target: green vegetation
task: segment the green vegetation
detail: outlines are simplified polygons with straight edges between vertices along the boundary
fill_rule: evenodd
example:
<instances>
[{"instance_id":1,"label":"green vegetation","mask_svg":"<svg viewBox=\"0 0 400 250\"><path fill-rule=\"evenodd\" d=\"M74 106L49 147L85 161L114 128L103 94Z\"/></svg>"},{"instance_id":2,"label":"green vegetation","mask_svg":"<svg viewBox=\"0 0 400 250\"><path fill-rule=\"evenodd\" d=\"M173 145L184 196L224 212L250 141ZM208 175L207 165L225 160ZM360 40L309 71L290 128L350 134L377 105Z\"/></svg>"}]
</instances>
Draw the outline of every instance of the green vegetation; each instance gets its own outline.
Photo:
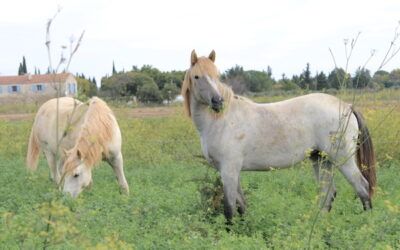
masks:
<instances>
[{"instance_id":1,"label":"green vegetation","mask_svg":"<svg viewBox=\"0 0 400 250\"><path fill-rule=\"evenodd\" d=\"M400 122L399 91L383 91L376 93L357 94L356 105L364 114L374 140L378 161L378 189L373 202L374 210L363 213L362 206L347 181L336 170L335 177L338 194L330 213L323 212L318 217L310 243L308 241L313 222L318 210L318 187L309 163L305 162L291 169L268 172L242 172L242 184L248 203L248 211L243 218L235 217L231 231L227 232L221 205L221 191L216 172L204 163L201 154L199 138L190 120L183 116L182 107L174 107L175 114L168 117L144 118L130 118L128 109L115 109L123 135L123 151L125 163L125 173L131 189L130 196L120 195L115 177L110 167L104 163L94 170L93 187L85 191L75 200L63 196L49 179L49 170L43 156L37 172L29 173L24 166L26 147L32 121L0 121L0 246L5 249L36 249L40 248L59 249L283 249L325 248L344 249L398 249L400 245L400 154ZM257 97L257 101L268 101L285 99L289 96ZM345 92L340 95L344 100L351 101L355 92Z\"/></svg>"},{"instance_id":2,"label":"green vegetation","mask_svg":"<svg viewBox=\"0 0 400 250\"><path fill-rule=\"evenodd\" d=\"M84 99L92 97L97 95L98 91L94 77L92 81L89 76L89 80L88 78L87 80L83 74L81 75L76 76L76 80L78 85L78 89L79 99Z\"/></svg>"},{"instance_id":3,"label":"green vegetation","mask_svg":"<svg viewBox=\"0 0 400 250\"><path fill-rule=\"evenodd\" d=\"M149 65L143 65L140 69L135 66L132 67L132 70L127 72L123 71L117 72L115 68L115 64L113 62L112 75L103 77L99 95L103 97L120 98L136 96L141 103L159 103L165 100L173 100L179 93L179 89L183 80L184 75L184 71L177 71L163 72Z\"/></svg>"},{"instance_id":4,"label":"green vegetation","mask_svg":"<svg viewBox=\"0 0 400 250\"><path fill-rule=\"evenodd\" d=\"M23 56L23 60L22 61L19 65L18 70L18 75L23 75L28 73L27 70L26 61L25 56Z\"/></svg>"}]
</instances>

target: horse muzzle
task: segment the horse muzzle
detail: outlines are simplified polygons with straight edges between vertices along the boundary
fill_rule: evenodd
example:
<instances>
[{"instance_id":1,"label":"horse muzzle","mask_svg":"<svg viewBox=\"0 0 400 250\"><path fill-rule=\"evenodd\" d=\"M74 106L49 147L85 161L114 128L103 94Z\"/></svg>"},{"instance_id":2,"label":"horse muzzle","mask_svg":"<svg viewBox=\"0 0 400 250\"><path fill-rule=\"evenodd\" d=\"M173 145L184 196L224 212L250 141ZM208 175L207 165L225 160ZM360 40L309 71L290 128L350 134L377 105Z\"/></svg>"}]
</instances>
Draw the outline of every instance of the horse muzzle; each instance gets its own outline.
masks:
<instances>
[{"instance_id":1,"label":"horse muzzle","mask_svg":"<svg viewBox=\"0 0 400 250\"><path fill-rule=\"evenodd\" d=\"M223 106L223 102L224 102L223 98L219 96L215 97L212 97L211 100L211 106L212 110L213 110L218 113L222 110Z\"/></svg>"}]
</instances>

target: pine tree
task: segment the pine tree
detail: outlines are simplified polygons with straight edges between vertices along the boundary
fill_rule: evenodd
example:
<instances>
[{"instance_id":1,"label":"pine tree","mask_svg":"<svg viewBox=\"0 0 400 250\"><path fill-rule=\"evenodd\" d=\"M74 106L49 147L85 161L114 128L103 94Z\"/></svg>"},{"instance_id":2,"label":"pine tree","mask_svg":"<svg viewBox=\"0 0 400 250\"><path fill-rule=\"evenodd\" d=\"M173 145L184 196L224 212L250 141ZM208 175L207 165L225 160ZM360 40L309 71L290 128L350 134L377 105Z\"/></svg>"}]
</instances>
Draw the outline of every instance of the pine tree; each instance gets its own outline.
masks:
<instances>
[{"instance_id":1,"label":"pine tree","mask_svg":"<svg viewBox=\"0 0 400 250\"><path fill-rule=\"evenodd\" d=\"M310 68L310 64L308 63L307 62L306 67L300 77L302 81L300 83L302 88L306 89L310 88L312 84L312 80Z\"/></svg>"},{"instance_id":2,"label":"pine tree","mask_svg":"<svg viewBox=\"0 0 400 250\"><path fill-rule=\"evenodd\" d=\"M316 84L316 89L318 90L327 89L329 88L327 76L325 75L323 71L322 71L318 73L316 73L316 80L315 78Z\"/></svg>"},{"instance_id":3,"label":"pine tree","mask_svg":"<svg viewBox=\"0 0 400 250\"><path fill-rule=\"evenodd\" d=\"M112 74L113 75L117 73L115 68L115 64L113 60Z\"/></svg>"}]
</instances>

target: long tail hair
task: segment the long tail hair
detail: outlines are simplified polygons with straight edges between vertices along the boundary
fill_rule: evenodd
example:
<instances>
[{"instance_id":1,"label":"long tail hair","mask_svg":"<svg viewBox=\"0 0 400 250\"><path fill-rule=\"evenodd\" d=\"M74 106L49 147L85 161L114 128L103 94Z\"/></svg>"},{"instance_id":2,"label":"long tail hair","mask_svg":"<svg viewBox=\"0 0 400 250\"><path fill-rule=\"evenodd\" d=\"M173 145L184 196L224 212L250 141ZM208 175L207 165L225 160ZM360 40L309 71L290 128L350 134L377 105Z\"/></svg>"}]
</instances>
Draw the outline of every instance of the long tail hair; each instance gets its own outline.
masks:
<instances>
[{"instance_id":1,"label":"long tail hair","mask_svg":"<svg viewBox=\"0 0 400 250\"><path fill-rule=\"evenodd\" d=\"M359 131L358 145L356 154L358 167L369 184L369 196L372 197L376 186L376 171L375 164L376 164L373 144L370 136L369 131L363 118L360 112L356 111L353 107L352 111L356 118L358 123Z\"/></svg>"},{"instance_id":2,"label":"long tail hair","mask_svg":"<svg viewBox=\"0 0 400 250\"><path fill-rule=\"evenodd\" d=\"M34 130L34 128L32 128L29 140L28 147L27 155L26 160L26 164L27 168L31 170L35 170L37 169L38 159L39 159L40 147L37 136Z\"/></svg>"}]
</instances>

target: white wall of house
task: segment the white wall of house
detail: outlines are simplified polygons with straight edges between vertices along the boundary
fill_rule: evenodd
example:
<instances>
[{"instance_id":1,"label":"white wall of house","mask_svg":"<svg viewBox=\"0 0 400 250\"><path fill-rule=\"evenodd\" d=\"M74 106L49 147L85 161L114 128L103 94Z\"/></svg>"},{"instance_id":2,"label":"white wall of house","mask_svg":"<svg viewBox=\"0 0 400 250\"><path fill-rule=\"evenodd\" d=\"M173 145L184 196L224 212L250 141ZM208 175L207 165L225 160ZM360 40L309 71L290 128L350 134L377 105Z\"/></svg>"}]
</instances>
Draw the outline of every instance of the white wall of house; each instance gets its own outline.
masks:
<instances>
[{"instance_id":1,"label":"white wall of house","mask_svg":"<svg viewBox=\"0 0 400 250\"><path fill-rule=\"evenodd\" d=\"M27 83L17 84L17 83L6 85L8 84L0 84L0 103L17 102L34 102L38 101L41 102L53 98L57 97L57 88L61 87L60 95L62 96L76 97L78 94L78 89L77 82L74 76L71 74L66 78L65 82L59 83Z\"/></svg>"}]
</instances>

